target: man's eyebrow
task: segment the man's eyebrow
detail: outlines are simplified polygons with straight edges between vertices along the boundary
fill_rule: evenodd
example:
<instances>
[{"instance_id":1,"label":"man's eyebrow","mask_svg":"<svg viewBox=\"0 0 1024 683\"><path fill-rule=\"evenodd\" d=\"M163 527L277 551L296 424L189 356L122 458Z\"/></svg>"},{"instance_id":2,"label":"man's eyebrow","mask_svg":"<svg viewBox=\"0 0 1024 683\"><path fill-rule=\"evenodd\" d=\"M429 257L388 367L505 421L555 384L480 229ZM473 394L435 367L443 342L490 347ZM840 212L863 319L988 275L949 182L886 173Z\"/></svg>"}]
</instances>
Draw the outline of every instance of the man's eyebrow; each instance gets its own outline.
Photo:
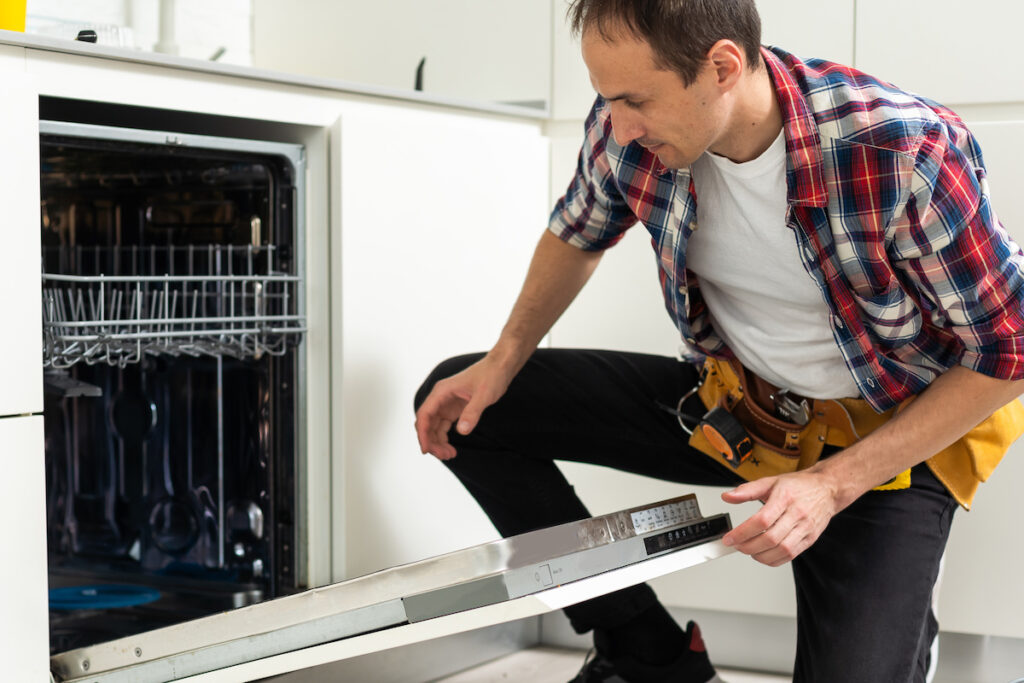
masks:
<instances>
[{"instance_id":1,"label":"man's eyebrow","mask_svg":"<svg viewBox=\"0 0 1024 683\"><path fill-rule=\"evenodd\" d=\"M626 92L628 93L624 93L612 96L602 96L607 101L632 100L639 100L639 96L633 93Z\"/></svg>"}]
</instances>

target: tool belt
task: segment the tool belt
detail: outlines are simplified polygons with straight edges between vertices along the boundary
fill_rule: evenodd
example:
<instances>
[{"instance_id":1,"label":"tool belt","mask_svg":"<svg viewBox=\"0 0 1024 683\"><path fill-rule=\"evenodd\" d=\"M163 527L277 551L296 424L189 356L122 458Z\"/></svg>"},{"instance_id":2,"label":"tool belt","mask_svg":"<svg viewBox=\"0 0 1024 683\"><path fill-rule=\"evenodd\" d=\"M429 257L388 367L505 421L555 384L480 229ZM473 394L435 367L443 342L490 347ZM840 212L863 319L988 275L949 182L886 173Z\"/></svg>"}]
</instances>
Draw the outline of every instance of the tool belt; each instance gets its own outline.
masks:
<instances>
[{"instance_id":1,"label":"tool belt","mask_svg":"<svg viewBox=\"0 0 1024 683\"><path fill-rule=\"evenodd\" d=\"M748 481L805 469L818 461L825 446L848 447L884 424L913 400L879 414L863 398L809 399L780 390L743 367L738 361L724 361L708 358L703 366L701 383L695 390L707 411L703 419L691 433L689 444L729 468ZM955 443L927 460L928 466L961 505L968 509L979 484L987 478L1012 442L1024 432L1024 406L1015 399L996 412ZM873 490L903 489L910 487L910 474L909 470Z\"/></svg>"}]
</instances>

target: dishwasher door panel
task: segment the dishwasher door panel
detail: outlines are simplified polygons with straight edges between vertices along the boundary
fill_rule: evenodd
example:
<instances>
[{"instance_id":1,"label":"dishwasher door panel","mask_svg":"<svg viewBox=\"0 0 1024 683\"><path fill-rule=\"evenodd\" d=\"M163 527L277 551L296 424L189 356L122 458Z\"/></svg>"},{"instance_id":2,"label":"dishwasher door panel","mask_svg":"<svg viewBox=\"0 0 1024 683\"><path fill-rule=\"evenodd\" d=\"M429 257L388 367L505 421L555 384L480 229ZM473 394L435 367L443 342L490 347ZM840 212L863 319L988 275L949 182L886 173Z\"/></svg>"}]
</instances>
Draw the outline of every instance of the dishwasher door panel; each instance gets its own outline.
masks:
<instances>
[{"instance_id":1,"label":"dishwasher door panel","mask_svg":"<svg viewBox=\"0 0 1024 683\"><path fill-rule=\"evenodd\" d=\"M214 676L208 680L247 680L537 615L720 556L730 551L718 541L731 527L728 515L701 516L693 494L667 501L526 533L225 613L55 655L51 659L52 670L59 681L101 683L178 680L189 676Z\"/></svg>"}]
</instances>

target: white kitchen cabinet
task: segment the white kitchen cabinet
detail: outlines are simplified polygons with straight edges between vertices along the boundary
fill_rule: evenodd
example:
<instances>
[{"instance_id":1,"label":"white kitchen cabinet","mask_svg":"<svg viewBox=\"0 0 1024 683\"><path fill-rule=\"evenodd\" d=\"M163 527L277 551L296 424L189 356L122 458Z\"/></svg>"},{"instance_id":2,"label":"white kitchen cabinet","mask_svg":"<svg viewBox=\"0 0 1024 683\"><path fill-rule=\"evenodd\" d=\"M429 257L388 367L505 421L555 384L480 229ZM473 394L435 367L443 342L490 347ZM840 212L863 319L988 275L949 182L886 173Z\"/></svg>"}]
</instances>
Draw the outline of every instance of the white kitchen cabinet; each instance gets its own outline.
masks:
<instances>
[{"instance_id":1,"label":"white kitchen cabinet","mask_svg":"<svg viewBox=\"0 0 1024 683\"><path fill-rule=\"evenodd\" d=\"M1024 68L1024 54L1020 50L1020 27L1024 18L1024 4L1002 0L976 0L967 5L956 0L857 0L856 67L902 87L950 105L970 103L1003 103L1024 101L1024 80L1018 76Z\"/></svg>"},{"instance_id":2,"label":"white kitchen cabinet","mask_svg":"<svg viewBox=\"0 0 1024 683\"><path fill-rule=\"evenodd\" d=\"M4 294L0 299L0 316L5 332L0 353L0 374L5 388L0 394L0 416L28 414L41 411L43 406L41 361L42 357L40 279L40 256L38 152L38 101L35 85L22 74L10 73L4 76L3 110L0 114L0 149L4 150L4 163L0 165L0 206L5 207L0 229L4 247L0 252L0 289Z\"/></svg>"},{"instance_id":3,"label":"white kitchen cabinet","mask_svg":"<svg viewBox=\"0 0 1024 683\"><path fill-rule=\"evenodd\" d=\"M0 465L4 474L0 479L0 517L5 523L3 550L4 561L0 563L0 583L4 588L0 604L0 656L2 660L4 680L33 682L48 680L47 560L45 519L46 515L42 416L0 418Z\"/></svg>"},{"instance_id":4,"label":"white kitchen cabinet","mask_svg":"<svg viewBox=\"0 0 1024 683\"><path fill-rule=\"evenodd\" d=\"M496 538L496 532L461 486L434 457L420 454L413 426L413 399L418 386L435 365L449 356L490 348L496 340L522 282L532 251L546 224L548 145L537 123L451 112L370 107L342 114L332 176L340 212L340 231L331 236L335 253L332 297L341 297L333 325L337 379L334 428L339 431L343 473L336 475L335 485L343 488L344 508L335 515L335 544L344 543L344 562L336 553L335 578L353 576Z\"/></svg>"},{"instance_id":5,"label":"white kitchen cabinet","mask_svg":"<svg viewBox=\"0 0 1024 683\"><path fill-rule=\"evenodd\" d=\"M544 106L549 94L551 41L550 0L380 0L370 3L305 0L301 3L284 3L273 0L253 1L253 64L261 68L403 90L413 91L419 62L424 57L423 92L466 100L525 103Z\"/></svg>"}]
</instances>

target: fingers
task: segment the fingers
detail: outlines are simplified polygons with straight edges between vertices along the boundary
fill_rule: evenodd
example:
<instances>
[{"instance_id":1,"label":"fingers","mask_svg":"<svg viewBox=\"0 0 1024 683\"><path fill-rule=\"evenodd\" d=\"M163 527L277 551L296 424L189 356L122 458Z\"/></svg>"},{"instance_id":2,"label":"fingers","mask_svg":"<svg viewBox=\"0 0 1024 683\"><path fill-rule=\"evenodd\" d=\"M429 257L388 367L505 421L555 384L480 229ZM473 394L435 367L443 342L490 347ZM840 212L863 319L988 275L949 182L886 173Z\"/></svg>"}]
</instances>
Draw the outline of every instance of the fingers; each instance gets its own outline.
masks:
<instances>
[{"instance_id":1,"label":"fingers","mask_svg":"<svg viewBox=\"0 0 1024 683\"><path fill-rule=\"evenodd\" d=\"M728 546L733 546L742 552L749 554L748 549L755 547L748 545L776 526L781 520L786 509L782 502L774 502L769 499L769 503L754 515L735 528L723 537L723 542ZM757 547L757 551L765 549ZM779 533L780 529L774 533Z\"/></svg>"},{"instance_id":2,"label":"fingers","mask_svg":"<svg viewBox=\"0 0 1024 683\"><path fill-rule=\"evenodd\" d=\"M793 559L809 547L817 537L820 532L813 528L811 520L801 516L797 511L789 510L761 531L734 542L736 549L769 566L779 566ZM756 519L756 515L736 529L749 525L748 529L752 530L764 526L764 519Z\"/></svg>"},{"instance_id":3,"label":"fingers","mask_svg":"<svg viewBox=\"0 0 1024 683\"><path fill-rule=\"evenodd\" d=\"M775 480L772 476L743 484L729 491L724 492L721 496L724 501L730 503L741 503L756 500L765 500L770 492Z\"/></svg>"},{"instance_id":4,"label":"fingers","mask_svg":"<svg viewBox=\"0 0 1024 683\"><path fill-rule=\"evenodd\" d=\"M790 561L812 545L824 530L836 510L834 503L812 477L803 473L793 473L746 483L722 495L724 501L734 503L760 499L765 501L763 508L723 537L723 542L769 566L778 566Z\"/></svg>"},{"instance_id":5,"label":"fingers","mask_svg":"<svg viewBox=\"0 0 1024 683\"><path fill-rule=\"evenodd\" d=\"M496 402L507 388L510 378L502 367L486 357L459 373L437 382L417 412L416 429L421 452L430 453L441 459L455 458L456 451L449 442L448 433L454 423L459 434L467 435L475 429L484 410Z\"/></svg>"},{"instance_id":6,"label":"fingers","mask_svg":"<svg viewBox=\"0 0 1024 683\"><path fill-rule=\"evenodd\" d=\"M463 435L468 435L477 425L484 409L492 403L491 399L484 398L483 392L477 392L473 396L462 410L456 428L459 433Z\"/></svg>"},{"instance_id":7,"label":"fingers","mask_svg":"<svg viewBox=\"0 0 1024 683\"><path fill-rule=\"evenodd\" d=\"M458 416L465 401L445 392L439 383L416 412L415 427L421 453L429 453L440 459L445 460L455 457L456 452L449 442L448 433L454 421Z\"/></svg>"},{"instance_id":8,"label":"fingers","mask_svg":"<svg viewBox=\"0 0 1024 683\"><path fill-rule=\"evenodd\" d=\"M812 545L817 537L809 534L801 536L792 533L786 540L775 547L751 556L757 561L768 566L777 567L785 564L791 561Z\"/></svg>"}]
</instances>

